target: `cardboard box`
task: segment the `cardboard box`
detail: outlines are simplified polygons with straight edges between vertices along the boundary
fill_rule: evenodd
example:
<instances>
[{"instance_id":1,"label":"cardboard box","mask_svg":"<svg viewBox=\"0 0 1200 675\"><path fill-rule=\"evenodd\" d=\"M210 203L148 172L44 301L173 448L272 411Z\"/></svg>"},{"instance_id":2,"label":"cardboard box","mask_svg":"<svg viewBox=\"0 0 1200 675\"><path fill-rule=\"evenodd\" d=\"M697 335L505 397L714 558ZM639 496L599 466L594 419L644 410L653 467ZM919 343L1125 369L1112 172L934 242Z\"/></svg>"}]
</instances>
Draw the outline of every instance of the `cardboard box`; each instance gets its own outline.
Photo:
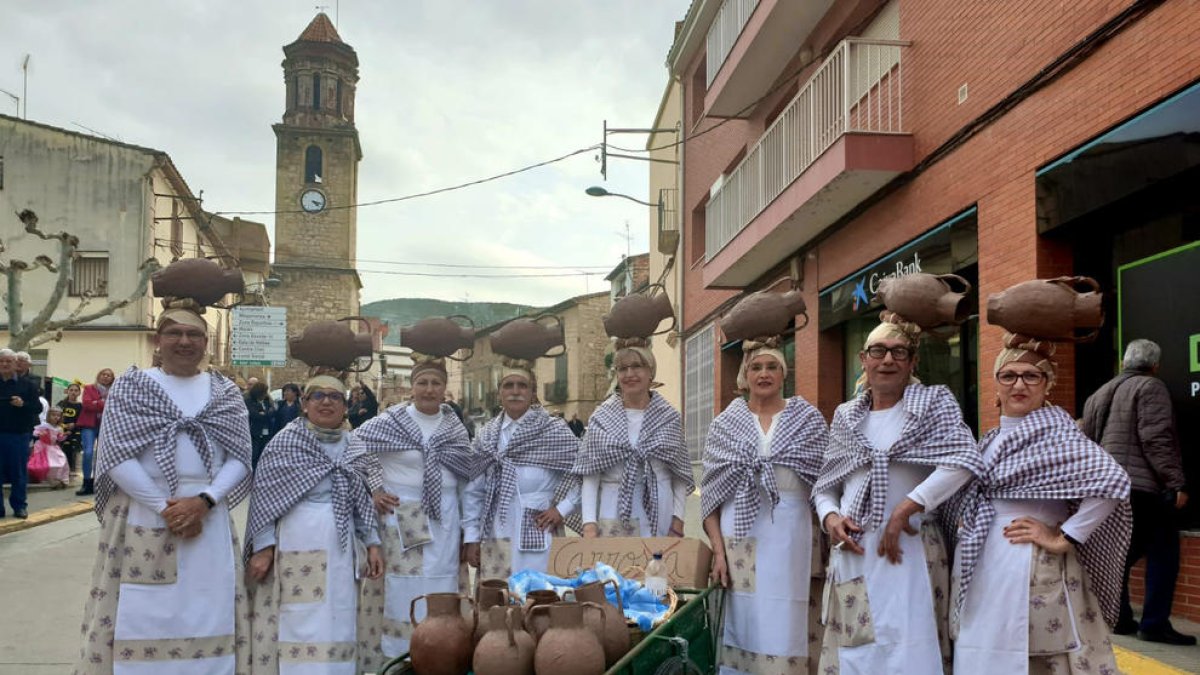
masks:
<instances>
[{"instance_id":1,"label":"cardboard box","mask_svg":"<svg viewBox=\"0 0 1200 675\"><path fill-rule=\"evenodd\" d=\"M556 537L552 541L549 566L550 574L563 577L574 577L582 569L589 568L596 562L606 563L623 575L635 566L644 569L650 559L646 552L665 551L663 558L668 568L671 587L707 588L713 552L704 541L692 538L659 537L655 538L617 537L604 538Z\"/></svg>"}]
</instances>

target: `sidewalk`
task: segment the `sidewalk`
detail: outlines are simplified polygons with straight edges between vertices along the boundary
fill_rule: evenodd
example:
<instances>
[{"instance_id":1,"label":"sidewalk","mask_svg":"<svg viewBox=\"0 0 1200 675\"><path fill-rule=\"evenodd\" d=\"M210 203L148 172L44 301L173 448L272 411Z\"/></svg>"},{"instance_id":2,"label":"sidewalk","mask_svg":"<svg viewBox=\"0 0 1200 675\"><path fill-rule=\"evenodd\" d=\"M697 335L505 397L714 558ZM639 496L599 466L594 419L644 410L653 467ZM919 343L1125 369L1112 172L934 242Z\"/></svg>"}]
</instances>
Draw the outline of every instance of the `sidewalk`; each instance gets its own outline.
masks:
<instances>
[{"instance_id":1,"label":"sidewalk","mask_svg":"<svg viewBox=\"0 0 1200 675\"><path fill-rule=\"evenodd\" d=\"M1133 636L1125 636L1113 635L1112 639L1116 653L1118 666L1123 673L1143 675L1177 675L1181 673L1200 673L1200 646L1173 646L1142 641ZM1172 625L1179 632L1200 637L1200 624L1179 618L1172 618ZM1135 614L1140 614L1140 607L1134 606Z\"/></svg>"},{"instance_id":2,"label":"sidewalk","mask_svg":"<svg viewBox=\"0 0 1200 675\"><path fill-rule=\"evenodd\" d=\"M79 479L75 478L76 484L60 490L47 489L40 484L30 484L27 496L29 518L25 520L15 518L7 499L9 487L3 486L4 505L7 517L0 519L0 535L25 529L64 518L92 511L93 497L79 497L74 494L79 488Z\"/></svg>"}]
</instances>

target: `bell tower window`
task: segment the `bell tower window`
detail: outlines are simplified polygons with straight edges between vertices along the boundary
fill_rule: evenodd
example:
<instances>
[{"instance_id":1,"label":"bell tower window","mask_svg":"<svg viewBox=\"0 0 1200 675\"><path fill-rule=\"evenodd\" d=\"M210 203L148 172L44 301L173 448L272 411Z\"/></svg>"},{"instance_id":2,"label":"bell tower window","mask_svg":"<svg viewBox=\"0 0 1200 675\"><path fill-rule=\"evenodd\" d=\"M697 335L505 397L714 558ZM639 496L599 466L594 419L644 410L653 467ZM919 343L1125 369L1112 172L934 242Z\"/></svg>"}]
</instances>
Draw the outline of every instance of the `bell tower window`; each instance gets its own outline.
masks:
<instances>
[{"instance_id":1,"label":"bell tower window","mask_svg":"<svg viewBox=\"0 0 1200 675\"><path fill-rule=\"evenodd\" d=\"M322 165L323 159L321 147L315 145L311 145L306 148L305 155L305 183L323 183L322 175L323 171Z\"/></svg>"},{"instance_id":2,"label":"bell tower window","mask_svg":"<svg viewBox=\"0 0 1200 675\"><path fill-rule=\"evenodd\" d=\"M292 93L292 104L291 108L295 110L300 108L301 94L300 95L301 85L301 81L299 76L295 76Z\"/></svg>"},{"instance_id":3,"label":"bell tower window","mask_svg":"<svg viewBox=\"0 0 1200 675\"><path fill-rule=\"evenodd\" d=\"M313 110L319 110L321 106L321 78L319 73L313 73Z\"/></svg>"},{"instance_id":4,"label":"bell tower window","mask_svg":"<svg viewBox=\"0 0 1200 675\"><path fill-rule=\"evenodd\" d=\"M342 114L343 84L340 78L336 82L336 114L341 117Z\"/></svg>"}]
</instances>

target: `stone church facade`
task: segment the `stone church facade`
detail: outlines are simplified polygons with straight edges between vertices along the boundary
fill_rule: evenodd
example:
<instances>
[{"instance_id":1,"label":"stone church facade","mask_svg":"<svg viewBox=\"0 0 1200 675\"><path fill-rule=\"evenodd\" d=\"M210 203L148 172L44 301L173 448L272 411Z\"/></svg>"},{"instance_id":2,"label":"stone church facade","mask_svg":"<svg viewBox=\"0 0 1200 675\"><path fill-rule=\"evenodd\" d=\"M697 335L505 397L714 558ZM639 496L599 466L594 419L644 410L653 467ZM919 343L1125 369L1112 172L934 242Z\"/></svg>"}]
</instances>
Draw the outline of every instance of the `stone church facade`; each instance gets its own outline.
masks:
<instances>
[{"instance_id":1,"label":"stone church facade","mask_svg":"<svg viewBox=\"0 0 1200 675\"><path fill-rule=\"evenodd\" d=\"M298 335L310 322L358 315L362 282L356 270L356 213L358 166L363 156L353 116L359 63L355 51L341 39L327 15L319 13L294 43L284 46L285 110L282 122L272 125L277 139L275 257L271 272L282 282L270 292L270 304L288 308L288 335ZM302 382L308 372L303 363L290 360L288 367L274 369L273 378L276 387L287 381Z\"/></svg>"}]
</instances>

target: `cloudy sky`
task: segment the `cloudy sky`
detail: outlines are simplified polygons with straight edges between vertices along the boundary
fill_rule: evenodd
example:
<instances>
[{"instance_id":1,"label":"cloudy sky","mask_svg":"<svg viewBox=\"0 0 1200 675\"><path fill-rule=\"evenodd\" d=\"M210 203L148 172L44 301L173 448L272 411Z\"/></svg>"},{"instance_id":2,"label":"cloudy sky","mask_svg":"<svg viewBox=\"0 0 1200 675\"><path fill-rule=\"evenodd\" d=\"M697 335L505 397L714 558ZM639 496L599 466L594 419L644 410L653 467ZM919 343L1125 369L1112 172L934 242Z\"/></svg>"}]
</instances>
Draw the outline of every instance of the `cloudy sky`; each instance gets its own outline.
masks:
<instances>
[{"instance_id":1,"label":"cloudy sky","mask_svg":"<svg viewBox=\"0 0 1200 675\"><path fill-rule=\"evenodd\" d=\"M361 60L356 119L365 156L360 167L359 200L374 201L430 190L504 172L599 143L604 120L617 127L650 127L668 77L664 63L675 21L683 19L689 0L340 0L337 29ZM29 119L78 131L83 126L130 143L167 151L195 192L203 189L206 209L224 212L273 210L275 139L270 127L283 113L282 45L295 40L316 13L313 0L262 0L187 2L152 0L59 1L9 0L0 7L0 88L21 94L21 58L32 54L27 98ZM486 278L404 276L397 272L446 273L447 269L398 264L424 262L484 265L578 266L582 270L607 272L626 251L625 221L631 224L633 254L647 250L647 209L623 200L588 198L582 189L601 181L594 151L512 178L432 197L359 209L358 240L364 302L394 297L427 297L551 304L576 294L607 288L602 275L584 277L569 269L527 269L522 274L572 273L566 277ZM611 160L607 189L646 198L647 170L644 162ZM645 137L615 136L612 143L642 148ZM0 94L0 110L14 115L16 106ZM462 273L498 274L499 269L459 269ZM322 0L333 18L336 0ZM271 224L270 214L250 217Z\"/></svg>"}]
</instances>

